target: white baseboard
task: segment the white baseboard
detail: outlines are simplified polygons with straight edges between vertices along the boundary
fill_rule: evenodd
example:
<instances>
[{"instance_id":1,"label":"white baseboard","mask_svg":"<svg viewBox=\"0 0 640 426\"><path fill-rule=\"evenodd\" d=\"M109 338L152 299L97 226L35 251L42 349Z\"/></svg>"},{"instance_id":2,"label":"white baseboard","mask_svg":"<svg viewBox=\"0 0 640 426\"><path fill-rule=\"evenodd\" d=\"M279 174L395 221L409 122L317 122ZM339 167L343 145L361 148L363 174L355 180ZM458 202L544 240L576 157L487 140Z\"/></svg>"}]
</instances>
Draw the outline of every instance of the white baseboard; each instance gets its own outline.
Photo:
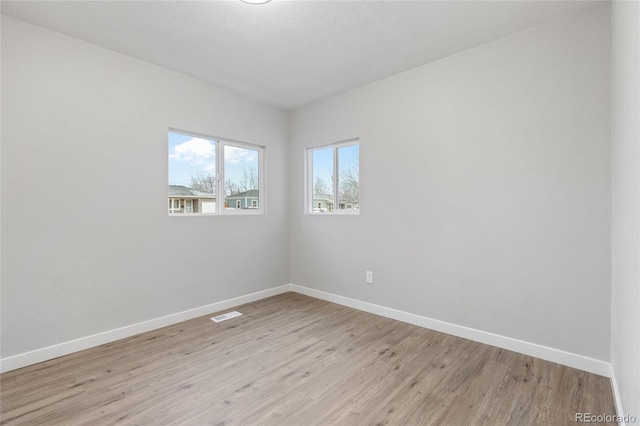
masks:
<instances>
[{"instance_id":1,"label":"white baseboard","mask_svg":"<svg viewBox=\"0 0 640 426\"><path fill-rule=\"evenodd\" d=\"M121 339L209 314L286 292L291 290L289 285L281 286L218 302L192 309L115 329L85 337L50 346L9 357L0 360L0 372L10 371L30 365L49 360L65 355Z\"/></svg>"},{"instance_id":2,"label":"white baseboard","mask_svg":"<svg viewBox=\"0 0 640 426\"><path fill-rule=\"evenodd\" d=\"M289 291L295 292L374 314L505 349L528 355L611 378L618 410L621 410L617 388L610 363L556 349L442 321L318 290L293 284L289 284L238 297L112 330L1 359L0 364L0 372L5 372L48 360L89 348L205 315Z\"/></svg>"},{"instance_id":3,"label":"white baseboard","mask_svg":"<svg viewBox=\"0 0 640 426\"><path fill-rule=\"evenodd\" d=\"M623 418L626 413L623 409L621 398L616 378L615 371L612 364L610 366L610 373L609 375L613 392L613 394L617 415L622 417L621 421L617 424L620 426L626 426L626 423Z\"/></svg>"},{"instance_id":4,"label":"white baseboard","mask_svg":"<svg viewBox=\"0 0 640 426\"><path fill-rule=\"evenodd\" d=\"M564 351L495 334L442 321L350 298L290 283L291 290L306 295L356 309L437 331L524 354L607 377L611 375L611 364L607 362Z\"/></svg>"}]
</instances>

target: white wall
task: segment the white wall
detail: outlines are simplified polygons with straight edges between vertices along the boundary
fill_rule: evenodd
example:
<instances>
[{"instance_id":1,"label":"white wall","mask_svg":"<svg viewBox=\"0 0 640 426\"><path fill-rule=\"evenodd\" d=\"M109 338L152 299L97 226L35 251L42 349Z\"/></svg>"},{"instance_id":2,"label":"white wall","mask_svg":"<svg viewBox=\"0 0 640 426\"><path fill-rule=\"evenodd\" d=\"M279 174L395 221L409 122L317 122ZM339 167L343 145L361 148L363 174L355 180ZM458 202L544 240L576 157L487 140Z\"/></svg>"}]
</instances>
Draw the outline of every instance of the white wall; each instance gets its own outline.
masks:
<instances>
[{"instance_id":1,"label":"white wall","mask_svg":"<svg viewBox=\"0 0 640 426\"><path fill-rule=\"evenodd\" d=\"M637 1L613 1L612 6L612 234L612 349L611 360L619 391L622 407L618 407L622 414L629 413L640 419L640 123L640 89L638 80L640 75L640 7Z\"/></svg>"},{"instance_id":2,"label":"white wall","mask_svg":"<svg viewBox=\"0 0 640 426\"><path fill-rule=\"evenodd\" d=\"M292 113L291 188L291 281L300 285L605 361L610 357L610 129L609 8L603 6L503 39L335 97L300 108ZM303 215L303 161L305 148L355 137L361 138L361 215L344 217ZM375 285L364 284L364 271L368 269L375 273Z\"/></svg>"},{"instance_id":3,"label":"white wall","mask_svg":"<svg viewBox=\"0 0 640 426\"><path fill-rule=\"evenodd\" d=\"M289 278L288 171L288 114L246 99L202 82L11 18L2 17L2 358L288 283ZM266 212L265 216L175 218L167 216L167 129L171 127L265 145L268 175Z\"/></svg>"},{"instance_id":4,"label":"white wall","mask_svg":"<svg viewBox=\"0 0 640 426\"><path fill-rule=\"evenodd\" d=\"M609 11L606 5L457 55L293 112L289 147L289 115L187 77L9 18L2 17L2 358L291 282L337 294L602 360L610 358L610 306L620 308L634 287L618 287L622 294L610 304L610 136ZM267 145L267 215L258 217L170 218L166 215L166 132L168 126ZM303 148L360 136L361 140L362 214L348 217L314 217L303 215ZM634 366L627 358L627 331L613 335L613 357L621 375ZM376 284L364 285L364 269L375 270ZM633 219L617 221L614 173L614 230ZM613 325L627 320L613 312ZM637 174L637 165L620 169ZM624 207L629 191L617 199Z\"/></svg>"}]
</instances>

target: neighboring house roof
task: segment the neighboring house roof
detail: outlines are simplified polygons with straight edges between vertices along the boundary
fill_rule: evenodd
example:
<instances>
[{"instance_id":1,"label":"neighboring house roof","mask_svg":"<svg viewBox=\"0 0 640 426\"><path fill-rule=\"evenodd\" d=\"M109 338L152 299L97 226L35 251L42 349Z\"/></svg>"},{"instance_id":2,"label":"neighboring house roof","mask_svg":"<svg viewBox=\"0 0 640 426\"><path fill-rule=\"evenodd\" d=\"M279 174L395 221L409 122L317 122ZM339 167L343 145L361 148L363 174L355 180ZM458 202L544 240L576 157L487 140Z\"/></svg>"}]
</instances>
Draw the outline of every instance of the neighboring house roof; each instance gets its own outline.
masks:
<instances>
[{"instance_id":1,"label":"neighboring house roof","mask_svg":"<svg viewBox=\"0 0 640 426\"><path fill-rule=\"evenodd\" d=\"M244 198L259 198L259 190L253 189L251 190L245 191L240 193L234 194L231 195L226 197L227 199Z\"/></svg>"},{"instance_id":2,"label":"neighboring house roof","mask_svg":"<svg viewBox=\"0 0 640 426\"><path fill-rule=\"evenodd\" d=\"M313 200L316 201L326 201L332 203L333 203L334 199L332 194L317 194L317 193L313 195ZM343 198L340 198L339 201L341 203L351 203L358 204L359 202L360 201Z\"/></svg>"},{"instance_id":3,"label":"neighboring house roof","mask_svg":"<svg viewBox=\"0 0 640 426\"><path fill-rule=\"evenodd\" d=\"M358 204L359 202L360 201L346 198L340 198L339 202L351 203Z\"/></svg>"},{"instance_id":4,"label":"neighboring house roof","mask_svg":"<svg viewBox=\"0 0 640 426\"><path fill-rule=\"evenodd\" d=\"M323 200L332 202L333 200L333 195L331 194L321 194L317 193L313 195L313 199L316 200Z\"/></svg>"},{"instance_id":5,"label":"neighboring house roof","mask_svg":"<svg viewBox=\"0 0 640 426\"><path fill-rule=\"evenodd\" d=\"M198 198L202 198L215 199L215 195L192 189L185 186L179 185L169 185L169 197L179 197Z\"/></svg>"}]
</instances>

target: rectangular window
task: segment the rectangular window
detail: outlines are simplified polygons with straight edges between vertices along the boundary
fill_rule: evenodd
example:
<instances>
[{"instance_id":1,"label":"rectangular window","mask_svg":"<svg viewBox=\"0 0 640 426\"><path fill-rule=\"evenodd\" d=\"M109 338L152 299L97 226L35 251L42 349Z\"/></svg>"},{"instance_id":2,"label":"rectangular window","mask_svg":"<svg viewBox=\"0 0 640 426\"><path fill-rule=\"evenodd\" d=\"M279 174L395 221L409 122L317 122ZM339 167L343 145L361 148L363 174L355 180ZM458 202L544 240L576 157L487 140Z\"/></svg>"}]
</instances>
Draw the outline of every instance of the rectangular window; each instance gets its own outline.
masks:
<instances>
[{"instance_id":1,"label":"rectangular window","mask_svg":"<svg viewBox=\"0 0 640 426\"><path fill-rule=\"evenodd\" d=\"M264 198L264 147L250 144L211 137L170 129L168 135L169 144L168 157L168 178L169 215L250 214L263 214Z\"/></svg>"},{"instance_id":2,"label":"rectangular window","mask_svg":"<svg viewBox=\"0 0 640 426\"><path fill-rule=\"evenodd\" d=\"M169 213L179 213L180 211L180 199L175 199L169 198Z\"/></svg>"},{"instance_id":3,"label":"rectangular window","mask_svg":"<svg viewBox=\"0 0 640 426\"><path fill-rule=\"evenodd\" d=\"M306 209L308 213L345 213L358 214L360 206L359 199L359 139L354 139L325 146L307 149L306 164L307 171L306 198Z\"/></svg>"}]
</instances>

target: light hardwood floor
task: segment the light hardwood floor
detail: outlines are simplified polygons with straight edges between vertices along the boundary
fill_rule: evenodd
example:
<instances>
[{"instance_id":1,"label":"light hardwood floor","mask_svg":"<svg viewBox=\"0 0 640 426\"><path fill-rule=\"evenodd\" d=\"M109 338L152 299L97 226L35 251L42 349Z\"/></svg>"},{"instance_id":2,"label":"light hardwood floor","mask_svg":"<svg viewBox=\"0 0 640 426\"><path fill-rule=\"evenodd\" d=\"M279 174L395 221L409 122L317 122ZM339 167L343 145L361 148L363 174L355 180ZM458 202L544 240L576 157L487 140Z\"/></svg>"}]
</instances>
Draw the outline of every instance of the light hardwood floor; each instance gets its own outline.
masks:
<instances>
[{"instance_id":1,"label":"light hardwood floor","mask_svg":"<svg viewBox=\"0 0 640 426\"><path fill-rule=\"evenodd\" d=\"M1 423L29 425L254 425L527 425L531 424L574 425L574 413L616 414L608 378L508 351L399 322L294 293L288 293L237 307L243 315L216 325L209 315L0 375Z\"/></svg>"}]
</instances>

